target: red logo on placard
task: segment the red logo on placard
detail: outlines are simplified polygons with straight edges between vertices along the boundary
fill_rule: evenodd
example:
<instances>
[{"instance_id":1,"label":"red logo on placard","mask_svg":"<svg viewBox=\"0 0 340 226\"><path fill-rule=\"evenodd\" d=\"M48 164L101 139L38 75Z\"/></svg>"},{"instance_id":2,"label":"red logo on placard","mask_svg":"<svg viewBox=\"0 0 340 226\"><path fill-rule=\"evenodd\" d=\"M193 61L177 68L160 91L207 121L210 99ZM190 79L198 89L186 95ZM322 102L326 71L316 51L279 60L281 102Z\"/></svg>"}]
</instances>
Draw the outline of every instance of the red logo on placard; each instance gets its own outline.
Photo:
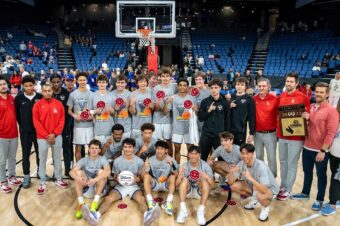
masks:
<instances>
[{"instance_id":1,"label":"red logo on placard","mask_svg":"<svg viewBox=\"0 0 340 226\"><path fill-rule=\"evenodd\" d=\"M158 91L156 94L157 98L162 99L165 97L165 92L163 91Z\"/></svg>"},{"instance_id":2,"label":"red logo on placard","mask_svg":"<svg viewBox=\"0 0 340 226\"><path fill-rule=\"evenodd\" d=\"M148 106L151 102L151 99L150 98L146 98L145 100L144 98L143 104L144 106Z\"/></svg>"},{"instance_id":3,"label":"red logo on placard","mask_svg":"<svg viewBox=\"0 0 340 226\"><path fill-rule=\"evenodd\" d=\"M199 89L197 88L192 88L191 90L191 94L193 97L197 97L200 93L199 94Z\"/></svg>"},{"instance_id":4,"label":"red logo on placard","mask_svg":"<svg viewBox=\"0 0 340 226\"><path fill-rule=\"evenodd\" d=\"M117 105L122 106L124 104L124 100L121 98L117 98L116 101L115 101Z\"/></svg>"},{"instance_id":5,"label":"red logo on placard","mask_svg":"<svg viewBox=\"0 0 340 226\"><path fill-rule=\"evenodd\" d=\"M199 178L199 171L195 170L192 170L189 175L190 179L194 180L192 181L197 181Z\"/></svg>"},{"instance_id":6,"label":"red logo on placard","mask_svg":"<svg viewBox=\"0 0 340 226\"><path fill-rule=\"evenodd\" d=\"M85 111L81 112L80 116L81 120L88 120L90 116L89 112L88 111Z\"/></svg>"},{"instance_id":7,"label":"red logo on placard","mask_svg":"<svg viewBox=\"0 0 340 226\"><path fill-rule=\"evenodd\" d=\"M186 100L184 103L184 107L187 109L190 109L192 106L192 102L190 100Z\"/></svg>"},{"instance_id":8,"label":"red logo on placard","mask_svg":"<svg viewBox=\"0 0 340 226\"><path fill-rule=\"evenodd\" d=\"M97 106L96 104L97 108L105 108L105 102L104 101L101 101L97 102Z\"/></svg>"}]
</instances>

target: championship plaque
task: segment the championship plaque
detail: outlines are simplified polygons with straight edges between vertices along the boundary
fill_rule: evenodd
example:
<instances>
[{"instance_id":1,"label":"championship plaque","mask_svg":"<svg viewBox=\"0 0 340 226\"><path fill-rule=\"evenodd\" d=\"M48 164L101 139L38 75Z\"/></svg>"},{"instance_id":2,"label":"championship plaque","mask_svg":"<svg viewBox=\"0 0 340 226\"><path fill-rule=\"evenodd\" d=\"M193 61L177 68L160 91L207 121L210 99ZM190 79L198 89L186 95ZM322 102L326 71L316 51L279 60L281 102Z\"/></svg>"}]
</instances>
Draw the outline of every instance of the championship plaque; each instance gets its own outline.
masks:
<instances>
[{"instance_id":1,"label":"championship plaque","mask_svg":"<svg viewBox=\"0 0 340 226\"><path fill-rule=\"evenodd\" d=\"M303 105L289 105L287 106L281 106L279 109L279 117L282 135L285 136L303 136L307 135L307 127L306 120L302 117L302 113L305 112L305 106Z\"/></svg>"}]
</instances>

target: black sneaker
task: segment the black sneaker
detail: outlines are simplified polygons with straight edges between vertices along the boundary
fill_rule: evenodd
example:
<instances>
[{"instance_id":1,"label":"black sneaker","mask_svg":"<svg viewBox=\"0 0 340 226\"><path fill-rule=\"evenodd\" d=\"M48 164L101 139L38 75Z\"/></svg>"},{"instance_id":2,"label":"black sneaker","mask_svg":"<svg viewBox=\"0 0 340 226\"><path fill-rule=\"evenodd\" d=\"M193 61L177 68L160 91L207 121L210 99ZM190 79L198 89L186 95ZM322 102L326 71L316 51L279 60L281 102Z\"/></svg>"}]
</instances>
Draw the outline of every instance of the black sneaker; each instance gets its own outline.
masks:
<instances>
[{"instance_id":1,"label":"black sneaker","mask_svg":"<svg viewBox=\"0 0 340 226\"><path fill-rule=\"evenodd\" d=\"M26 189L30 186L31 180L30 175L24 175L23 184L22 182L22 187Z\"/></svg>"}]
</instances>

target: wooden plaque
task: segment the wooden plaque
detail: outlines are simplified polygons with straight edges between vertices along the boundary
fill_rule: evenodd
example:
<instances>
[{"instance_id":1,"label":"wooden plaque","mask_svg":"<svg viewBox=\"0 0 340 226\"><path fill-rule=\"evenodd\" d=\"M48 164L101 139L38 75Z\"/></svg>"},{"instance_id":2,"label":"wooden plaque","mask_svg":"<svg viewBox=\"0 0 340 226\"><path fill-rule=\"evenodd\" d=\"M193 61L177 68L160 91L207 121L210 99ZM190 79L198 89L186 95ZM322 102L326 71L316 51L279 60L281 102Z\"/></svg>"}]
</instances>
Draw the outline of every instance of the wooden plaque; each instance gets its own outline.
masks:
<instances>
[{"instance_id":1,"label":"wooden plaque","mask_svg":"<svg viewBox=\"0 0 340 226\"><path fill-rule=\"evenodd\" d=\"M288 105L286 106L281 106L279 109L279 117L282 135L285 136L306 136L307 134L307 125L306 120L302 117L302 113L305 112L305 106L303 105Z\"/></svg>"}]
</instances>

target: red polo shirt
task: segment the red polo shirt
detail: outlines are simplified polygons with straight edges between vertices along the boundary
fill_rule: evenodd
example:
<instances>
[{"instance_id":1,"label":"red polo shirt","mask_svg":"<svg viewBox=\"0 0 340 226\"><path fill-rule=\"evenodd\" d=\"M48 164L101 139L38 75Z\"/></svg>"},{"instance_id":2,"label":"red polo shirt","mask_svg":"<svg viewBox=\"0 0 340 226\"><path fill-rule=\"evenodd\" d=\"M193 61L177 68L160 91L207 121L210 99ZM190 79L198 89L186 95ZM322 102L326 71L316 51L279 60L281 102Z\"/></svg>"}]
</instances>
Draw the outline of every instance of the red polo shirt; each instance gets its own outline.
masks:
<instances>
[{"instance_id":1,"label":"red polo shirt","mask_svg":"<svg viewBox=\"0 0 340 226\"><path fill-rule=\"evenodd\" d=\"M310 103L308 97L304 94L297 90L296 90L290 94L287 93L289 92L284 92L280 95L279 100L279 107L283 106L292 105L301 105L301 104L305 105L305 109L308 113L310 109ZM304 136L283 136L281 132L280 121L278 116L277 119L277 137L289 140L304 140Z\"/></svg>"},{"instance_id":2,"label":"red polo shirt","mask_svg":"<svg viewBox=\"0 0 340 226\"><path fill-rule=\"evenodd\" d=\"M256 113L256 126L255 130L258 131L265 131L276 130L277 125L277 121L278 105L279 102L277 97L271 94L267 94L262 100L258 94L254 98Z\"/></svg>"},{"instance_id":3,"label":"red polo shirt","mask_svg":"<svg viewBox=\"0 0 340 226\"><path fill-rule=\"evenodd\" d=\"M0 138L8 139L17 138L18 136L18 132L16 118L15 108L14 101L14 97L11 95L7 94L7 98L5 100L1 95L0 98Z\"/></svg>"}]
</instances>

